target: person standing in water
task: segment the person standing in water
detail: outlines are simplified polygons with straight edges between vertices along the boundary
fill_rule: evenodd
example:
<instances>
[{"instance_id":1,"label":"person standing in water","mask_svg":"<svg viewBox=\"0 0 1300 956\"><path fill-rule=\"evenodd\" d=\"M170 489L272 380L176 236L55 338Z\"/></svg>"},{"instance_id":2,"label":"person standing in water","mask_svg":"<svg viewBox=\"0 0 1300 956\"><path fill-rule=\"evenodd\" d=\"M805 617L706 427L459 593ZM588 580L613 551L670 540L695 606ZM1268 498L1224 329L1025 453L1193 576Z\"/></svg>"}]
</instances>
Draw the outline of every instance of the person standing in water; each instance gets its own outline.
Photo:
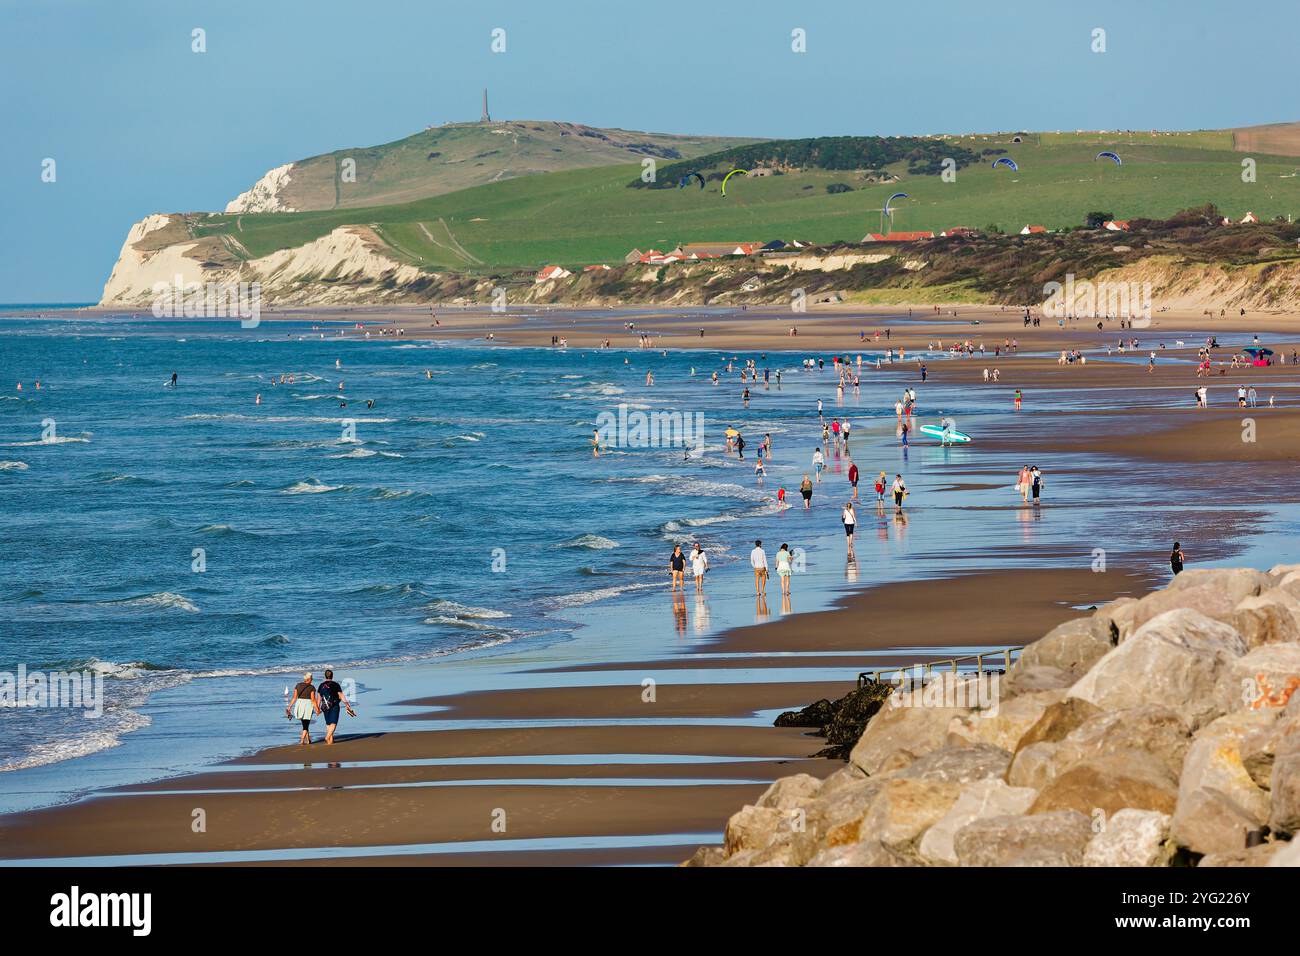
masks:
<instances>
[{"instance_id":1,"label":"person standing in water","mask_svg":"<svg viewBox=\"0 0 1300 956\"><path fill-rule=\"evenodd\" d=\"M790 594L791 554L787 544L783 543L776 555L776 568L779 579L782 596L788 598Z\"/></svg>"},{"instance_id":2,"label":"person standing in water","mask_svg":"<svg viewBox=\"0 0 1300 956\"><path fill-rule=\"evenodd\" d=\"M700 544L696 542L690 557L696 592L703 591L704 577L708 567L708 559Z\"/></svg>"},{"instance_id":3,"label":"person standing in water","mask_svg":"<svg viewBox=\"0 0 1300 956\"><path fill-rule=\"evenodd\" d=\"M750 555L751 566L754 572L756 595L761 597L765 595L765 590L768 573L768 568L766 555L761 546L761 540L755 540L755 546Z\"/></svg>"},{"instance_id":4,"label":"person standing in water","mask_svg":"<svg viewBox=\"0 0 1300 956\"><path fill-rule=\"evenodd\" d=\"M801 480L800 491L804 501L805 510L810 510L810 503L813 491L813 483L806 473Z\"/></svg>"},{"instance_id":5,"label":"person standing in water","mask_svg":"<svg viewBox=\"0 0 1300 956\"><path fill-rule=\"evenodd\" d=\"M671 591L684 590L684 575L686 564L686 559L680 545L676 545L670 557L669 564L669 569L671 573Z\"/></svg>"},{"instance_id":6,"label":"person standing in water","mask_svg":"<svg viewBox=\"0 0 1300 956\"><path fill-rule=\"evenodd\" d=\"M845 528L847 547L847 554L851 559L854 555L854 532L856 524L856 516L852 501L847 501L842 513L842 522Z\"/></svg>"},{"instance_id":7,"label":"person standing in water","mask_svg":"<svg viewBox=\"0 0 1300 956\"><path fill-rule=\"evenodd\" d=\"M326 745L334 744L334 736L340 717L340 707L344 708L349 716L355 719L356 715L340 684L333 679L333 670L327 668L324 672L325 679L318 687L319 702L326 726Z\"/></svg>"},{"instance_id":8,"label":"person standing in water","mask_svg":"<svg viewBox=\"0 0 1300 956\"><path fill-rule=\"evenodd\" d=\"M817 483L820 483L820 477L825 464L824 456L821 448L816 448L812 457L812 463Z\"/></svg>"},{"instance_id":9,"label":"person standing in water","mask_svg":"<svg viewBox=\"0 0 1300 956\"><path fill-rule=\"evenodd\" d=\"M859 470L856 464L851 462L848 474L848 478L853 490L853 500L857 500L858 496L858 492Z\"/></svg>"},{"instance_id":10,"label":"person standing in water","mask_svg":"<svg viewBox=\"0 0 1300 956\"><path fill-rule=\"evenodd\" d=\"M300 682L295 686L290 704L286 708L286 716L301 721L300 745L311 745L309 727L314 715L320 713L320 703L316 688L312 682L312 672L305 672Z\"/></svg>"},{"instance_id":11,"label":"person standing in water","mask_svg":"<svg viewBox=\"0 0 1300 956\"><path fill-rule=\"evenodd\" d=\"M893 482L892 489L896 512L902 513L903 508L903 503L908 493L901 474L898 474Z\"/></svg>"},{"instance_id":12,"label":"person standing in water","mask_svg":"<svg viewBox=\"0 0 1300 956\"><path fill-rule=\"evenodd\" d=\"M1185 555L1178 541L1174 541L1172 551L1170 557L1170 564L1173 575L1176 576L1183 570L1185 559Z\"/></svg>"}]
</instances>

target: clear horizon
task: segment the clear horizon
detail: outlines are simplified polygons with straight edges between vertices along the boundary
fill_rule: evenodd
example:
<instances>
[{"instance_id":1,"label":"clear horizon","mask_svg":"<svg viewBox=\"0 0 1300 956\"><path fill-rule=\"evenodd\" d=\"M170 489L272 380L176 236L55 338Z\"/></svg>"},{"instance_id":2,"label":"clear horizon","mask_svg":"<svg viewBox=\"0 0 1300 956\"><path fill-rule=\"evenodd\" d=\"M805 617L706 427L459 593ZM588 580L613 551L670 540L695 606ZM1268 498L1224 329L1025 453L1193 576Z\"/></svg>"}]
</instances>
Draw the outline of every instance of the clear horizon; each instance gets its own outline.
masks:
<instances>
[{"instance_id":1,"label":"clear horizon","mask_svg":"<svg viewBox=\"0 0 1300 956\"><path fill-rule=\"evenodd\" d=\"M0 217L0 302L54 304L97 300L130 226L152 212L219 210L273 166L336 149L384 144L440 122L476 120L482 87L489 87L494 119L550 119L653 132L781 137L1078 129L1211 129L1300 120L1290 97L1290 41L1300 23L1300 8L1273 0L1241 8L1210 2L1097 3L1083 9L1016 1L976 8L947 0L921 9L792 9L772 3L672 11L612 8L581 0L540 8L515 2L446 10L404 0L383 0L360 11L338 0L290 0L265 8L245 2L214 10L181 7L158 0L127 0L107 8L87 0L65 0L32 8L7 0L0 1L0 50L8 67ZM807 53L791 51L791 30L806 30ZM206 30L206 53L191 52L191 30ZM506 30L506 52L490 51L494 28ZM1106 30L1106 53L1091 50L1094 28ZM57 161L57 181L41 182L46 157Z\"/></svg>"}]
</instances>

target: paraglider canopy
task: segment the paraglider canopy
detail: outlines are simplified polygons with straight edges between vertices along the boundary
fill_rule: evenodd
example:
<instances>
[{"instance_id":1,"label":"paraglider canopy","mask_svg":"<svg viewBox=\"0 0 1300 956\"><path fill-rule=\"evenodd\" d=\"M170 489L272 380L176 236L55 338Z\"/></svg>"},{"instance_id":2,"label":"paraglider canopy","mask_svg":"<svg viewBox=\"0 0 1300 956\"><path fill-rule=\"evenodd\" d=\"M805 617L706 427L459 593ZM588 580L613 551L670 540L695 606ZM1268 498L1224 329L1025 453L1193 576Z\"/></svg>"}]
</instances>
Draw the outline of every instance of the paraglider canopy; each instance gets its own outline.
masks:
<instances>
[{"instance_id":1,"label":"paraglider canopy","mask_svg":"<svg viewBox=\"0 0 1300 956\"><path fill-rule=\"evenodd\" d=\"M897 192L887 199L884 205L883 210L886 215L892 215L891 203L896 199L903 198L910 198L907 193Z\"/></svg>"},{"instance_id":2,"label":"paraglider canopy","mask_svg":"<svg viewBox=\"0 0 1300 956\"><path fill-rule=\"evenodd\" d=\"M678 185L679 189L688 185L692 178L698 179L700 189L705 189L705 179L701 173L696 171L687 174L680 179Z\"/></svg>"},{"instance_id":3,"label":"paraglider canopy","mask_svg":"<svg viewBox=\"0 0 1300 956\"><path fill-rule=\"evenodd\" d=\"M721 192L724 197L726 196L726 187L729 179L736 174L747 175L747 170L737 168L730 171L723 179Z\"/></svg>"},{"instance_id":4,"label":"paraglider canopy","mask_svg":"<svg viewBox=\"0 0 1300 956\"><path fill-rule=\"evenodd\" d=\"M1018 166L1014 160L1008 157L1000 157L992 163L992 168L996 169L999 166L1004 165L1014 171L1018 171Z\"/></svg>"},{"instance_id":5,"label":"paraglider canopy","mask_svg":"<svg viewBox=\"0 0 1300 956\"><path fill-rule=\"evenodd\" d=\"M1110 159L1117 165L1122 165L1122 161L1119 155L1112 151L1103 151L1098 153L1095 159L1100 159L1105 158Z\"/></svg>"}]
</instances>

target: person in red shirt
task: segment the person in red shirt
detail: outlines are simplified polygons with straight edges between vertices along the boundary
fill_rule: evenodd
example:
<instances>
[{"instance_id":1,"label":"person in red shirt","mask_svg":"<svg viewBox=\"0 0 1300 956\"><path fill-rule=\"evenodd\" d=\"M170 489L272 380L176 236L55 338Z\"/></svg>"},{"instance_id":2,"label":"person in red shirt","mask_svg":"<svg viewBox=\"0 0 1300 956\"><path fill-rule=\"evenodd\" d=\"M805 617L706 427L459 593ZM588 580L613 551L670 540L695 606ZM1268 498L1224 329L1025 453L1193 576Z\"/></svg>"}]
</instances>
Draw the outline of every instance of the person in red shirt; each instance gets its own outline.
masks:
<instances>
[{"instance_id":1,"label":"person in red shirt","mask_svg":"<svg viewBox=\"0 0 1300 956\"><path fill-rule=\"evenodd\" d=\"M859 470L855 463L851 463L848 473L848 478L853 489L853 500L858 500L858 490Z\"/></svg>"}]
</instances>

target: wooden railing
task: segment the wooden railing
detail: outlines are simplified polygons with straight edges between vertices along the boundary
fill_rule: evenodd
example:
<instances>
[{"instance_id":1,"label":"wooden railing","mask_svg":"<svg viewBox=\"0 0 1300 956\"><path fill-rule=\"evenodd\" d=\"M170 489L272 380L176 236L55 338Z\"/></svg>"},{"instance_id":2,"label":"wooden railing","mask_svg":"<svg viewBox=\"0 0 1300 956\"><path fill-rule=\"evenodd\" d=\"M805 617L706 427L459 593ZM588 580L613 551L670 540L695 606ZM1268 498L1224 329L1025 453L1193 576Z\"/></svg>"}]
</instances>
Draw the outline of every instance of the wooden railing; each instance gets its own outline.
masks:
<instances>
[{"instance_id":1,"label":"wooden railing","mask_svg":"<svg viewBox=\"0 0 1300 956\"><path fill-rule=\"evenodd\" d=\"M982 675L985 671L985 661L992 658L1001 658L1001 673L1008 672L1013 662L1013 654L1017 655L1023 650L1023 646L1015 646L982 653L926 662L919 662L898 667L882 668L860 673L858 677L858 688L862 687L869 683L880 683L881 675L898 674L906 675L918 668L923 668L922 686L929 681L935 668L949 667L951 674L959 674L959 662L975 661L975 673Z\"/></svg>"}]
</instances>

